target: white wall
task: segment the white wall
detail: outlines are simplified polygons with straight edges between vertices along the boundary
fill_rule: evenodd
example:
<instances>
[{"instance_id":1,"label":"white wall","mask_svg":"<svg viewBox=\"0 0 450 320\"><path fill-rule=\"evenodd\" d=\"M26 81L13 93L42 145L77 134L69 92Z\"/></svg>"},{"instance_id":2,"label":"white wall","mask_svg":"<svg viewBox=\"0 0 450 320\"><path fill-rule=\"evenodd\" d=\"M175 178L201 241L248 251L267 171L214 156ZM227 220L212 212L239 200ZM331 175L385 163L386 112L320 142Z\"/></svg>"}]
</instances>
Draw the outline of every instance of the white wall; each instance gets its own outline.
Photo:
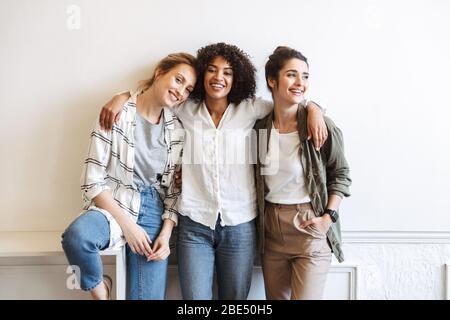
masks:
<instances>
[{"instance_id":1,"label":"white wall","mask_svg":"<svg viewBox=\"0 0 450 320\"><path fill-rule=\"evenodd\" d=\"M263 66L268 56L278 44L288 45L300 50L309 58L311 75L310 97L327 107L327 113L343 129L353 182L352 197L344 201L342 211L344 235L362 234L359 244L347 244L346 260L358 263L361 274L370 274L375 282L386 281L387 275L403 269L403 263L412 259L426 266L438 263L442 270L444 261L450 261L450 249L443 243L433 243L432 255L420 254L421 243L438 238L450 239L450 207L448 191L450 144L446 122L450 114L447 88L450 71L450 44L448 40L450 2L445 0L419 1L357 0L327 1L257 1L168 1L46 0L0 0L0 86L1 90L0 127L0 174L5 180L1 194L0 231L61 231L80 211L80 193L78 183L80 168L87 146L89 130L101 106L115 92L134 86L138 80L148 78L155 62L168 53L176 51L194 52L201 46L220 41L236 44L250 54L259 71L259 95L269 97L264 84ZM422 294L412 292L409 281L402 281L400 274L385 288L377 288L362 297L417 298ZM444 298L443 271L431 275L436 285L425 289L424 298ZM386 243L383 238L400 238L413 232L414 244ZM388 261L373 272L374 262L382 258ZM404 283L405 292L396 291L397 282ZM369 242L377 249L360 250ZM418 272L417 276L429 277L430 273ZM416 277L411 270L407 279ZM412 249L400 250L405 245Z\"/></svg>"}]
</instances>

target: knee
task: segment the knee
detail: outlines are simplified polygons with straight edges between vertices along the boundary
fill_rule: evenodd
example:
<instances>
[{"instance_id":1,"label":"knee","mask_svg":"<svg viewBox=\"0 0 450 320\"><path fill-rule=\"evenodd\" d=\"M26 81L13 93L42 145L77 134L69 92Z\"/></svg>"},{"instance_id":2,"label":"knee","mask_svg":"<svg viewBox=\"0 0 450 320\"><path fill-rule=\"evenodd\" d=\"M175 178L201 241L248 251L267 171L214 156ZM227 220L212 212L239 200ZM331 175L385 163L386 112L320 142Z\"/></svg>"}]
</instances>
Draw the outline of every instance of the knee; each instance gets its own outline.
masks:
<instances>
[{"instance_id":1,"label":"knee","mask_svg":"<svg viewBox=\"0 0 450 320\"><path fill-rule=\"evenodd\" d=\"M70 225L61 236L61 242L63 249L65 252L83 248L87 246L90 240L86 236L86 234L81 226L75 222Z\"/></svg>"}]
</instances>

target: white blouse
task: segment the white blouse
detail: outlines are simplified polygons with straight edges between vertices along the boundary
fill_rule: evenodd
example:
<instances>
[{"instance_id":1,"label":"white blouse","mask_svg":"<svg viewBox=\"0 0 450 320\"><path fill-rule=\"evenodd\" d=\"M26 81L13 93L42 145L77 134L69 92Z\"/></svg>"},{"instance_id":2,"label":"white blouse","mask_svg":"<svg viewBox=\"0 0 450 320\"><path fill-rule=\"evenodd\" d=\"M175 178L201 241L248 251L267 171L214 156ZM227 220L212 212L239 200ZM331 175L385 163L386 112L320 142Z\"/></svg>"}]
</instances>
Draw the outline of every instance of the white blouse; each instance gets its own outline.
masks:
<instances>
[{"instance_id":1,"label":"white blouse","mask_svg":"<svg viewBox=\"0 0 450 320\"><path fill-rule=\"evenodd\" d=\"M256 121L264 117L273 110L273 103L259 98L245 100L238 105L230 104L227 108L217 128L215 126L204 102L198 104L189 100L176 108L174 112L181 121L186 131L186 135L183 154L182 175L182 190L178 210L180 214L187 216L192 220L214 229L219 215L221 226L233 226L250 221L256 217L257 213L255 183L253 166L256 162L256 134L253 130Z\"/></svg>"},{"instance_id":2,"label":"white blouse","mask_svg":"<svg viewBox=\"0 0 450 320\"><path fill-rule=\"evenodd\" d=\"M269 190L265 197L265 200L273 203L288 204L298 204L310 202L302 165L300 159L300 140L298 132L280 134L278 130L272 125L272 131L270 136L268 153L266 158L268 169L273 174L265 175L264 177L266 185Z\"/></svg>"}]
</instances>

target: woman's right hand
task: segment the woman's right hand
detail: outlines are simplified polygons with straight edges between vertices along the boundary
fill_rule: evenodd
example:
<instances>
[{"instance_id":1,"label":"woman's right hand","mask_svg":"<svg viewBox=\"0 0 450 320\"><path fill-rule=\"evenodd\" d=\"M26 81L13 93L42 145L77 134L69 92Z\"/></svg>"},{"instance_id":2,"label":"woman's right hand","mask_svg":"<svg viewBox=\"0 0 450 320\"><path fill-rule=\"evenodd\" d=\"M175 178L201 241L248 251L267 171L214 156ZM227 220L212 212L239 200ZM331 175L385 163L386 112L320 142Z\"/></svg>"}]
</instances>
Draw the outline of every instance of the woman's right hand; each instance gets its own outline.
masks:
<instances>
[{"instance_id":1,"label":"woman's right hand","mask_svg":"<svg viewBox=\"0 0 450 320\"><path fill-rule=\"evenodd\" d=\"M103 130L110 131L112 128L114 123L117 123L120 118L120 114L123 108L123 106L130 96L129 92L116 95L109 101L103 106L100 115L100 125Z\"/></svg>"},{"instance_id":2,"label":"woman's right hand","mask_svg":"<svg viewBox=\"0 0 450 320\"><path fill-rule=\"evenodd\" d=\"M123 222L121 226L123 232L126 240L129 246L133 253L137 253L141 255L145 255L147 258L153 254L153 251L150 246L152 242L150 238L144 229L132 221L130 219L129 221Z\"/></svg>"}]
</instances>

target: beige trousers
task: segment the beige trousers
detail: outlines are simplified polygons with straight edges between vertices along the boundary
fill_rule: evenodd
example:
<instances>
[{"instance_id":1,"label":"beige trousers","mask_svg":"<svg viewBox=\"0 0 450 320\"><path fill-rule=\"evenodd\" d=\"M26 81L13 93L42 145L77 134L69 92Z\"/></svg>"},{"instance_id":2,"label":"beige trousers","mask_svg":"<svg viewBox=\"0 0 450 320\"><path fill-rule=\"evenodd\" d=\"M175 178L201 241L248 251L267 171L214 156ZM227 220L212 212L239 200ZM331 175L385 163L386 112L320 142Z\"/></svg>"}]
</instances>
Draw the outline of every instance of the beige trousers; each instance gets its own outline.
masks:
<instances>
[{"instance_id":1,"label":"beige trousers","mask_svg":"<svg viewBox=\"0 0 450 320\"><path fill-rule=\"evenodd\" d=\"M313 210L310 203L295 205L283 205L266 202L265 223L265 245L262 257L262 265L267 299L272 300L312 300L321 299L331 262L331 250L327 242L326 234L318 230L315 226L311 225L304 229L298 227L304 221L315 217Z\"/></svg>"}]
</instances>

